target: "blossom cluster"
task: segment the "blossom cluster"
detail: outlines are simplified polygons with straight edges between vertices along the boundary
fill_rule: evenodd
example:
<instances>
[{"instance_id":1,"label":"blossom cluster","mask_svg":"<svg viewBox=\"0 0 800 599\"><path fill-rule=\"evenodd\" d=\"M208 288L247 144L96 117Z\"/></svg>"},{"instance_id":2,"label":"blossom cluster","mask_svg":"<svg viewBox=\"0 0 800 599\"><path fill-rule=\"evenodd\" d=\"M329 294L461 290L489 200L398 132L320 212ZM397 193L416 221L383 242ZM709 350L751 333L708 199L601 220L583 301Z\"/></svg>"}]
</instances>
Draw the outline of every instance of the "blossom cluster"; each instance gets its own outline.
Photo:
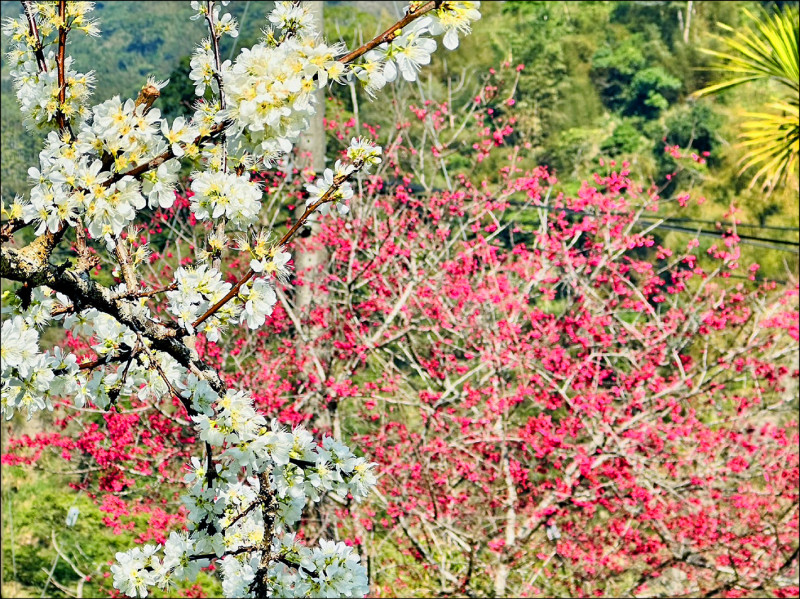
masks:
<instances>
[{"instance_id":1,"label":"blossom cluster","mask_svg":"<svg viewBox=\"0 0 800 599\"><path fill-rule=\"evenodd\" d=\"M222 73L229 107L220 114L221 118L231 118L236 124L237 140L248 150L260 155L267 164L271 164L280 156L289 151L307 126L308 120L315 112L315 90L325 85L329 79L337 82L344 72L344 65L335 58L345 49L340 45L328 46L317 37L316 31L309 27L297 27L293 34L291 29L281 29L282 43L263 41L249 49L244 49L231 67ZM272 19L286 11L283 4L279 4L272 15ZM291 7L290 11L304 11L300 8ZM291 25L284 20L279 20L287 27ZM274 31L270 36L274 41Z\"/></svg>"},{"instance_id":2,"label":"blossom cluster","mask_svg":"<svg viewBox=\"0 0 800 599\"><path fill-rule=\"evenodd\" d=\"M265 419L256 412L251 398L246 393L229 391L222 397L215 396L206 385L198 384L184 391L201 413L193 417L202 438L209 445L223 450L215 460L211 472L206 459L192 458L189 472L185 477L190 493L182 499L189 513L190 532L183 534L172 533L163 548L164 558L159 557L160 547L147 546L117 553L117 563L112 568L115 587L132 596L146 596L148 586L166 588L183 578L194 580L200 568L207 565L210 558L220 558L223 590L226 597L242 597L251 592L258 569L266 554L270 565L265 581L270 596L363 596L368 590L366 572L357 555L343 543L320 541L319 547L310 548L300 544L291 529L300 519L303 509L309 501L319 502L326 493L362 500L376 482L372 463L354 455L347 446L326 436L319 446L311 434L300 426L290 432L282 430L275 421L268 427ZM265 530L272 530L271 543L265 543Z\"/></svg>"},{"instance_id":3,"label":"blossom cluster","mask_svg":"<svg viewBox=\"0 0 800 599\"><path fill-rule=\"evenodd\" d=\"M66 225L74 226L85 221L92 239L103 239L113 247L115 238L136 219L138 212L148 206L166 208L173 206L180 163L174 159L165 161L139 180L123 173L131 167L153 159L167 148L167 141L179 139L194 139L195 132L178 118L171 128L165 120L159 120L160 112L129 100L122 102L118 96L91 108L91 113L78 124L77 136L73 138L68 132L50 132L39 158L39 168L31 167L28 172L33 185L29 198L16 198L8 211L9 215L35 225L37 236L47 231L54 233ZM173 148L180 143L174 140Z\"/></svg>"},{"instance_id":4,"label":"blossom cluster","mask_svg":"<svg viewBox=\"0 0 800 599\"><path fill-rule=\"evenodd\" d=\"M304 185L309 194L306 203L307 208L323 200L327 203L318 205L318 209L321 214L328 214L330 210L329 204L335 206L340 215L345 215L350 211L347 203L354 194L351 186L346 180L351 174L359 170L368 172L371 167L381 163L382 148L363 138L352 138L345 154L352 163L343 163L340 159L335 162L334 169L328 168L324 170L323 175L313 183Z\"/></svg>"},{"instance_id":5,"label":"blossom cluster","mask_svg":"<svg viewBox=\"0 0 800 599\"><path fill-rule=\"evenodd\" d=\"M217 219L224 217L239 230L244 230L250 225L256 222L260 209L261 191L258 184L251 182L246 175L240 176L232 173L205 171L196 174L190 188L194 191L191 208L193 213L198 220Z\"/></svg>"},{"instance_id":6,"label":"blossom cluster","mask_svg":"<svg viewBox=\"0 0 800 599\"><path fill-rule=\"evenodd\" d=\"M9 421L17 411L24 410L29 420L36 411L53 408L53 401L61 397L71 397L76 408L92 405L105 410L112 402L136 395L141 399L160 398L169 391L170 384L181 388L188 371L169 355L152 348L151 342L111 316L93 308L77 311L70 311L68 298L37 287L32 293L27 308L18 298L7 292L3 299L3 314L11 314L3 323L1 404L3 417ZM77 356L58 347L42 352L40 346L40 331L57 319L62 321L64 329L95 341L90 347L101 360L111 362L123 356L131 356L130 362L88 374L78 362ZM124 284L117 288L117 293L125 294ZM133 359L137 343L141 353Z\"/></svg>"},{"instance_id":7,"label":"blossom cluster","mask_svg":"<svg viewBox=\"0 0 800 599\"><path fill-rule=\"evenodd\" d=\"M16 410L25 410L29 418L35 412L46 408L52 410L52 399L57 396L75 394L78 389L75 378L78 368L76 357L57 347L51 352L41 352L39 344L40 331L51 319L51 312L56 303L52 296L39 288L32 292L29 309L22 313L12 308L20 304L7 291L3 297L3 313L10 312L14 314L2 323L2 344L0 348L0 368L2 372L2 391L0 403L0 410L6 419L10 419Z\"/></svg>"},{"instance_id":8,"label":"blossom cluster","mask_svg":"<svg viewBox=\"0 0 800 599\"><path fill-rule=\"evenodd\" d=\"M412 82L416 80L421 67L430 63L431 55L436 49L437 45L432 36L443 34L443 45L451 51L459 46L459 34L468 34L471 30L471 24L480 18L480 2L460 1L446 1L439 3L438 7L401 30L391 41L383 43L365 54L362 61L352 67L353 73L369 94L373 95L387 84L395 81L400 75L404 80ZM426 2L412 2L408 8L412 11L419 10Z\"/></svg>"},{"instance_id":9,"label":"blossom cluster","mask_svg":"<svg viewBox=\"0 0 800 599\"><path fill-rule=\"evenodd\" d=\"M26 15L22 15L17 19L9 18L3 24L3 34L11 38L12 48L7 54L10 65L10 71L25 126L29 129L52 129L55 125L56 114L60 111L67 118L87 116L86 103L96 80L93 72L80 73L72 69L73 58L67 57L65 61L65 80L64 101L59 100L60 90L55 52L51 50L44 54L44 40L53 35L63 23L53 3L31 3L27 5L31 18L38 18L38 31L43 39L39 40L31 35ZM95 38L100 32L96 22L86 17L93 9L93 2L70 2L67 7L63 26L80 31ZM40 68L36 52L41 53L45 68Z\"/></svg>"}]
</instances>

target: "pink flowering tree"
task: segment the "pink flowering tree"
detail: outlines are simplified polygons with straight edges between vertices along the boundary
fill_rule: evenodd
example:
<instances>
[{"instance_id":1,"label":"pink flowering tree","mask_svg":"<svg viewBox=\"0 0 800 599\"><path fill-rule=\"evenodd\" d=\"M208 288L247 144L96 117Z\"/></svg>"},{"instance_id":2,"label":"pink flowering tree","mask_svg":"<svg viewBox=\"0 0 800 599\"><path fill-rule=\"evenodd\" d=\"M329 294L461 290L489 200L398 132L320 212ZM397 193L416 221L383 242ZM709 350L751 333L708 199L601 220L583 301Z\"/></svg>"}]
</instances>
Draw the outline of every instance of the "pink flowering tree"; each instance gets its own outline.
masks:
<instances>
[{"instance_id":1,"label":"pink flowering tree","mask_svg":"<svg viewBox=\"0 0 800 599\"><path fill-rule=\"evenodd\" d=\"M280 420L351 436L379 462L377 500L307 514L305 530L314 535L341 533L367 557L374 590L379 593L522 595L582 594L791 593L796 544L797 459L793 391L797 374L797 289L755 283L756 265L740 265L735 230L726 231L717 247L700 248L696 238L674 251L658 245L649 218L659 201L655 189L640 190L624 170L596 177L573 200L555 192L556 180L543 169L521 170L523 148L512 146L515 120L506 110L515 77L511 68L488 80L469 105L458 110L422 99L410 107L415 119L397 123L387 140L385 161L361 187L372 200L355 206L347 220L330 217L313 240L331 255L313 294L318 302L304 313L284 291L267 324L274 334L242 335L224 347L208 342L201 351L236 363L234 378L252 390L256 402ZM471 171L488 165L499 172L483 182L453 171L448 189L446 156L454 149L472 157ZM301 187L279 172L268 176L268 187L302 201ZM348 140L357 122L333 117L327 123L336 138ZM522 231L514 222L524 209L537 214L537 226ZM444 190L424 189L437 177ZM746 286L730 278L744 272ZM668 148L680 160L680 148Z\"/></svg>"},{"instance_id":2,"label":"pink flowering tree","mask_svg":"<svg viewBox=\"0 0 800 599\"><path fill-rule=\"evenodd\" d=\"M85 472L98 472L100 489L114 493L134 485L136 475L185 482L181 517L187 529L153 536L158 542L118 553L112 569L114 588L127 595L144 597L155 587L165 591L209 566L220 572L225 596L363 596L368 590L366 571L357 553L343 543L322 538L308 545L296 529L306 505L330 497L363 501L375 483L375 464L328 435L318 440L301 425L289 430L260 412L247 386L232 386L216 363L204 360L203 343L219 342L242 327L256 332L274 311L279 285L289 280L291 256L286 247L314 212L346 214L355 182L381 162L382 149L367 139L353 138L344 157L307 188L304 212L278 233L272 232L262 186L251 174L273 166L291 150L315 112L315 91L327 85L357 80L371 95L398 78L413 82L437 46L436 35L451 50L480 16L478 2L412 2L396 23L354 51L322 40L305 5L280 1L270 13L262 39L230 61L220 59L220 39L239 35L236 21L224 10L228 2L192 1L189 15L208 34L193 54L191 77L198 99L192 118L162 119L154 104L166 82L148 81L136 99L111 98L92 105L93 72L79 72L68 52L69 34L99 35L99 26L91 17L93 2L22 2L23 14L2 24L13 46L8 56L25 127L45 137L38 164L30 167L31 193L3 206L1 275L17 287L4 300L2 363L2 412L6 420L59 407L58 428L70 429L71 438L55 433L19 443L36 448L31 460L47 445L60 446L63 456L90 458ZM169 269L155 272L151 225L164 210L179 215L192 226L188 254L170 255ZM175 193L181 166L190 166L188 203L180 202ZM56 326L66 330L65 344L45 344L43 330ZM117 519L126 510L109 496L102 506ZM34 240L20 247L14 234L27 228ZM163 517L150 524L170 525Z\"/></svg>"},{"instance_id":3,"label":"pink flowering tree","mask_svg":"<svg viewBox=\"0 0 800 599\"><path fill-rule=\"evenodd\" d=\"M414 118L396 123L388 135L384 162L361 186L371 200L354 206L347 220L330 216L314 240L331 255L320 276L311 277L317 304L302 312L285 292L267 325L304 343L275 345L272 335L239 338L223 352L210 343L205 350L237 357L237 378L252 389L257 402L286 422L303 422L353 439L378 462L376 492L366 501L308 513L306 530L316 535L341 533L366 556L374 591L381 595L604 596L796 594L798 469L796 398L799 289L756 280L757 265L742 264L735 226L702 249L696 237L673 249L660 245L652 215L660 205L657 189L638 185L623 166L586 182L574 199L557 192L557 180L543 168L523 169L524 145L514 145L513 89L514 69L508 68L488 80L469 105L460 109L419 98L410 108ZM359 123L334 117L327 122L335 137L346 141ZM468 172L448 171L448 155L470 156ZM536 214L534 226L518 225L524 211ZM286 190L287 178L277 174L268 186ZM487 165L498 172L482 180L473 174ZM693 199L682 190L676 198L683 206ZM683 160L680 148L668 148L676 159Z\"/></svg>"}]
</instances>

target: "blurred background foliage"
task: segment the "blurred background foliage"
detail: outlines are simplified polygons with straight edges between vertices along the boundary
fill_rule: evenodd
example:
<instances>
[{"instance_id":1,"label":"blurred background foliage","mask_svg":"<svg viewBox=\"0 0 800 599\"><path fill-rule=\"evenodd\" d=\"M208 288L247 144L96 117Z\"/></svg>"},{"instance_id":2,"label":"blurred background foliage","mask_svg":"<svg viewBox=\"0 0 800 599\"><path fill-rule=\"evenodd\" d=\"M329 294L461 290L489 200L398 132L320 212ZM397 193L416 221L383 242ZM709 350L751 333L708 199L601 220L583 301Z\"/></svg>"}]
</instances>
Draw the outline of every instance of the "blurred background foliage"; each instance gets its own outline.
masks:
<instances>
[{"instance_id":1,"label":"blurred background foliage","mask_svg":"<svg viewBox=\"0 0 800 599\"><path fill-rule=\"evenodd\" d=\"M694 219L687 228L715 230L715 222L726 221L731 204L739 207L740 233L763 240L742 246L744 257L760 261L762 276L783 280L797 274L798 205L797 164L787 182L768 193L748 186L754 172L739 173L740 150L736 148L740 113L760 110L773 84L760 80L705 99L692 95L720 77L709 68L713 59L701 49L724 50L719 22L735 29L746 23L746 11L778 11L797 7L797 2L736 1L679 1L483 2L483 18L455 52L437 51L419 83L390 86L376 102L344 85L331 88L331 105L337 118L353 116L357 105L360 121L390 129L397 118L415 120L397 108L423 100L448 101L454 110L469 104L486 72L504 62L522 65L514 97L517 121L510 143L531 146L525 167L546 164L558 174L561 190L572 194L589 175L629 161L635 180L661 185L664 199L688 192L705 202L692 202L677 215L677 202L664 201L659 217ZM135 538L132 532L115 533L105 525L97 505L88 497L64 492L62 476L44 471L34 473L4 466L2 536L3 596L39 596L49 577L70 585L67 592L50 584L47 596L70 596L79 578L72 567L59 557L52 578L48 575L58 555L55 542L87 575ZM117 95L133 98L148 76L171 80L156 105L170 118L190 112L195 92L187 77L192 48L206 33L202 21L189 21L189 2L96 2L103 35L99 39L73 38L71 52L80 68L97 71L96 102ZM42 138L22 128L6 62L3 56L0 91L2 95L2 152L0 188L3 198L27 194L27 169L34 161ZM402 2L325 2L326 36L353 46L372 37L401 13ZM227 8L242 24L238 40L225 40L222 56L233 57L237 49L256 42L272 3L239 1ZM475 167L470 146L447 157L451 173L472 171ZM669 144L705 157L705 165L685 158L679 163L663 150ZM659 229L656 233L660 244L686 244L686 231ZM68 529L62 522L72 504L81 508L77 526ZM472 172L477 177L496 175L498 165L489 160ZM2 17L19 15L19 2L0 1ZM212 596L219 591L205 574L196 589ZM84 596L94 596L101 590L96 581L88 580L83 589ZM492 107L500 113L507 108L500 100ZM329 148L338 147L339 141L332 139Z\"/></svg>"},{"instance_id":2,"label":"blurred background foliage","mask_svg":"<svg viewBox=\"0 0 800 599\"><path fill-rule=\"evenodd\" d=\"M735 199L743 221L788 221L796 227L795 185L769 194L741 188L742 179L748 182L754 171L738 175L736 141L739 112L760 110L770 82L755 82L710 99L696 99L691 95L720 78L708 68L714 59L701 50L725 50L718 34L725 34L718 22L735 29L747 23L746 10L771 13L794 2L645 1L641 2L595 1L575 2L509 1L484 3L482 20L457 52L437 52L421 83L427 97L438 101L450 97L456 107L474 92L477 78L503 61L525 65L516 91L517 139L533 144L533 162L550 166L562 181L579 181L599 166L600 159L628 160L639 175L659 182L670 167L663 157L664 140L698 152L710 152L707 172L700 178L690 174L710 201L706 211L718 206L721 215ZM103 36L98 40L74 36L71 50L78 63L97 72L96 100L100 101L116 94L133 98L148 76L170 80L158 105L169 118L189 112L195 96L186 76L193 45L205 34L202 21L188 21L189 8L178 2L97 2ZM2 194L5 199L26 192L26 171L41 140L21 128L5 60L2 69ZM326 2L327 36L353 44L371 37L403 10L400 2ZM222 47L223 56L232 57L237 48L255 42L266 23L264 16L271 2L233 2L229 8L241 23L241 36ZM380 125L395 116L384 109L384 102L370 102L359 93L362 120ZM3 17L19 14L19 3L5 0L0 3ZM347 87L336 87L331 92L352 110L351 96Z\"/></svg>"}]
</instances>

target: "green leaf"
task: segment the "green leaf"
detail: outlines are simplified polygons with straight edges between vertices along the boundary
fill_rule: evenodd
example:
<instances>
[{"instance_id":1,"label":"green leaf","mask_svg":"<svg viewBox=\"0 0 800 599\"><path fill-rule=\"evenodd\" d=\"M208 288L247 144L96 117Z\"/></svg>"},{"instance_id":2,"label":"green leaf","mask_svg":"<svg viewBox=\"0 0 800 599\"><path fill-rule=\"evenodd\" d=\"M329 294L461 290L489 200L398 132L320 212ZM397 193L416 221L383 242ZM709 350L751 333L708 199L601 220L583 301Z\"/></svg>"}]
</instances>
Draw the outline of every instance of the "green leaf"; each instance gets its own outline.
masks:
<instances>
[{"instance_id":1,"label":"green leaf","mask_svg":"<svg viewBox=\"0 0 800 599\"><path fill-rule=\"evenodd\" d=\"M760 17L746 10L745 14L752 23L738 31L726 25L719 24L729 35L717 38L730 50L726 52L705 49L701 51L719 60L710 68L728 77L694 93L695 98L710 95L758 80L776 81L787 89L787 97L775 99L766 106L769 112L755 112L743 113L741 141L737 146L745 151L740 160L741 167L740 174L751 168L758 168L751 180L751 188L763 178L763 187L772 188L788 179L795 170L800 149L800 112L798 108L798 95L800 91L800 74L798 54L798 14L796 9L787 8L770 16L762 9Z\"/></svg>"}]
</instances>

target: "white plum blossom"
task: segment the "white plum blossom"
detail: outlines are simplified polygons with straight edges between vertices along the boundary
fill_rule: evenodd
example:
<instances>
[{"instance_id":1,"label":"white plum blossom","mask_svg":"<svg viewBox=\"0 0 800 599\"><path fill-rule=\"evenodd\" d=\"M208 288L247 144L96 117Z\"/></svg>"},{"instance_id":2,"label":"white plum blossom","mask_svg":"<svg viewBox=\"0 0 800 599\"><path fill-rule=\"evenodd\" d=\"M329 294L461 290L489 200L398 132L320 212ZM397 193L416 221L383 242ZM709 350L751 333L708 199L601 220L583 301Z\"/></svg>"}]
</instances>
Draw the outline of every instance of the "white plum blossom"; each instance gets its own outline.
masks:
<instances>
[{"instance_id":1,"label":"white plum blossom","mask_svg":"<svg viewBox=\"0 0 800 599\"><path fill-rule=\"evenodd\" d=\"M432 22L430 18L425 17L413 22L403 33L400 37L393 41L388 51L384 71L384 76L387 82L395 81L399 72L405 80L411 82L415 81L422 66L430 63L431 55L436 49L436 41L426 35L430 33L429 27Z\"/></svg>"},{"instance_id":2,"label":"white plum blossom","mask_svg":"<svg viewBox=\"0 0 800 599\"><path fill-rule=\"evenodd\" d=\"M258 561L256 557L249 559L241 556L227 555L221 562L221 568L223 579L223 592L226 597L246 597L249 585L253 582L258 565Z\"/></svg>"},{"instance_id":3,"label":"white plum blossom","mask_svg":"<svg viewBox=\"0 0 800 599\"><path fill-rule=\"evenodd\" d=\"M232 173L204 171L196 174L190 188L195 193L192 197L192 210L198 220L226 218L239 229L244 229L255 221L261 206L261 187L256 183L250 181L246 175L239 176Z\"/></svg>"},{"instance_id":4,"label":"white plum blossom","mask_svg":"<svg viewBox=\"0 0 800 599\"><path fill-rule=\"evenodd\" d=\"M190 332L193 332L192 323L196 320L208 309L222 299L231 288L231 284L222 281L220 272L208 265L202 265L196 268L179 268L176 274L177 289L166 294L169 301L168 310L177 317L179 324Z\"/></svg>"},{"instance_id":5,"label":"white plum blossom","mask_svg":"<svg viewBox=\"0 0 800 599\"><path fill-rule=\"evenodd\" d=\"M349 207L346 202L353 197L354 193L350 184L346 181L336 184L334 172L332 169L325 169L322 177L318 178L314 184L306 184L306 188L309 193L309 196L306 201L306 206L310 206L318 202L326 196L325 202L319 205L318 210L321 214L325 215L330 212L330 205L334 205L337 209L339 215L346 215L349 211ZM338 174L346 175L346 172L336 173Z\"/></svg>"},{"instance_id":6,"label":"white plum blossom","mask_svg":"<svg viewBox=\"0 0 800 599\"><path fill-rule=\"evenodd\" d=\"M372 50L364 54L363 61L353 66L353 72L358 80L360 81L370 98L374 98L377 92L385 86L387 81L384 75L386 54L384 50Z\"/></svg>"},{"instance_id":7,"label":"white plum blossom","mask_svg":"<svg viewBox=\"0 0 800 599\"><path fill-rule=\"evenodd\" d=\"M347 157L356 165L363 166L363 170L368 172L371 167L381 163L382 148L370 140L362 137L357 138L352 138L347 150Z\"/></svg>"},{"instance_id":8,"label":"white plum blossom","mask_svg":"<svg viewBox=\"0 0 800 599\"><path fill-rule=\"evenodd\" d=\"M189 77L195 84L195 94L201 97L204 95L207 86L211 87L213 92L218 94L218 88L214 76L215 71L214 62L215 58L209 44L202 45L195 50L190 61L190 65L191 69Z\"/></svg>"},{"instance_id":9,"label":"white plum blossom","mask_svg":"<svg viewBox=\"0 0 800 599\"><path fill-rule=\"evenodd\" d=\"M444 33L443 44L448 50L455 50L459 44L459 34L466 35L471 32L471 23L481 18L479 1L447 1L441 3L440 7L431 12L433 18L430 28L431 34L438 35Z\"/></svg>"},{"instance_id":10,"label":"white plum blossom","mask_svg":"<svg viewBox=\"0 0 800 599\"><path fill-rule=\"evenodd\" d=\"M70 271L70 285L55 285L65 296L41 284L3 293L0 410L5 420L22 411L28 418L67 397L77 409L102 410L135 399L155 405L166 398L181 400L207 453L191 458L184 480L188 531L171 531L163 546L148 545L117 553L111 572L115 589L132 597L146 597L153 586L167 591L214 561L225 596L251 596L257 583L270 596L362 597L369 591L366 571L355 551L343 543L323 540L313 546L304 545L293 531L308 504L329 495L361 501L376 483L375 465L329 436L319 440L301 426L289 431L262 416L248 391L229 389L215 371L206 370L189 338L202 335L209 344L225 341L226 330L245 324L252 330L262 327L278 301L276 285L290 283L291 256L286 246L291 235L275 243L262 213L262 188L249 174L289 153L316 111L316 91L330 84L344 84L353 74L371 97L396 78L415 81L437 45L432 36L442 34L444 46L453 49L479 16L479 2L443 2L399 31L396 37L351 61L343 44L327 44L316 29L307 5L277 1L262 40L224 63L215 51L222 36L238 37L237 20L221 9L229 3L192 1L192 19L209 28L191 57L189 77L198 96L192 116L164 120L153 99L167 83L148 79L138 99L115 96L90 106L94 72L79 73L71 56L63 60L64 97L61 101L55 48L59 27L97 37L98 24L89 17L93 2L68 2L64 21L53 3L26 3L39 31L32 35L25 15L4 21L3 32L9 38L8 67L26 128L46 133L36 165L29 167L30 191L1 206L4 220L29 227L42 239L73 243L84 266L52 262L57 272ZM186 209L205 227L192 257L179 256L169 285L153 290L142 273L157 250L150 248L150 211ZM361 137L352 139L344 157L307 186L307 205L326 215L334 205L339 216L346 215L355 196L349 179L382 163L381 147ZM62 326L94 353L83 358L60 347L41 349L47 327ZM220 272L222 259L237 251L247 274L234 283ZM175 201L182 167L192 170L185 201ZM103 284L89 269L100 262L117 281Z\"/></svg>"},{"instance_id":11,"label":"white plum blossom","mask_svg":"<svg viewBox=\"0 0 800 599\"><path fill-rule=\"evenodd\" d=\"M142 178L142 192L147 198L149 207L152 208L158 207L166 209L172 207L175 201L176 185L178 181L178 173L180 169L180 163L176 160L169 160L158 166L157 169L144 174Z\"/></svg>"},{"instance_id":12,"label":"white plum blossom","mask_svg":"<svg viewBox=\"0 0 800 599\"><path fill-rule=\"evenodd\" d=\"M268 20L278 28L287 31L291 31L296 35L302 37L310 33L314 33L312 16L309 11L302 6L293 2L285 1L278 1L273 10L268 16Z\"/></svg>"},{"instance_id":13,"label":"white plum blossom","mask_svg":"<svg viewBox=\"0 0 800 599\"><path fill-rule=\"evenodd\" d=\"M22 376L27 376L31 369L32 359L37 355L39 334L36 330L29 326L20 315L3 321L2 332L3 343L0 347L0 355L3 372L7 369L16 368Z\"/></svg>"},{"instance_id":14,"label":"white plum blossom","mask_svg":"<svg viewBox=\"0 0 800 599\"><path fill-rule=\"evenodd\" d=\"M180 534L173 531L164 544L164 559L163 563L164 567L173 570L171 574L177 578L184 578L194 582L201 568L208 565L208 560L204 559L201 560L193 559L194 551L194 542L184 533Z\"/></svg>"},{"instance_id":15,"label":"white plum blossom","mask_svg":"<svg viewBox=\"0 0 800 599\"><path fill-rule=\"evenodd\" d=\"M277 295L271 283L267 280L263 278L258 278L249 286L242 289L242 295L245 300L244 308L241 314L241 322L246 322L249 328L256 329L263 325L267 316L271 314L274 306L277 302Z\"/></svg>"},{"instance_id":16,"label":"white plum blossom","mask_svg":"<svg viewBox=\"0 0 800 599\"><path fill-rule=\"evenodd\" d=\"M239 34L238 27L238 23L235 18L234 19L230 13L225 13L220 16L221 9L219 5L214 5L212 14L212 18L214 25L214 32L217 37L221 37L223 35L228 35L233 38L237 38Z\"/></svg>"},{"instance_id":17,"label":"white plum blossom","mask_svg":"<svg viewBox=\"0 0 800 599\"><path fill-rule=\"evenodd\" d=\"M237 244L239 250L249 252L252 257L250 264L251 269L256 273L263 273L274 276L283 283L288 282L290 271L289 263L291 256L284 246L278 246L270 244L269 235L262 232L253 238L252 244L246 237L241 237Z\"/></svg>"},{"instance_id":18,"label":"white plum blossom","mask_svg":"<svg viewBox=\"0 0 800 599\"><path fill-rule=\"evenodd\" d=\"M116 557L117 563L111 566L114 585L120 591L132 597L146 597L148 587L154 585L156 581L154 574L150 569L153 564L153 551L146 549L152 545L147 545L144 549L137 547L127 552L117 552Z\"/></svg>"},{"instance_id":19,"label":"white plum blossom","mask_svg":"<svg viewBox=\"0 0 800 599\"><path fill-rule=\"evenodd\" d=\"M174 156L179 157L184 154L183 146L193 141L197 136L197 131L186 121L184 117L177 117L173 122L171 128L166 119L161 122L161 132L169 145Z\"/></svg>"}]
</instances>

